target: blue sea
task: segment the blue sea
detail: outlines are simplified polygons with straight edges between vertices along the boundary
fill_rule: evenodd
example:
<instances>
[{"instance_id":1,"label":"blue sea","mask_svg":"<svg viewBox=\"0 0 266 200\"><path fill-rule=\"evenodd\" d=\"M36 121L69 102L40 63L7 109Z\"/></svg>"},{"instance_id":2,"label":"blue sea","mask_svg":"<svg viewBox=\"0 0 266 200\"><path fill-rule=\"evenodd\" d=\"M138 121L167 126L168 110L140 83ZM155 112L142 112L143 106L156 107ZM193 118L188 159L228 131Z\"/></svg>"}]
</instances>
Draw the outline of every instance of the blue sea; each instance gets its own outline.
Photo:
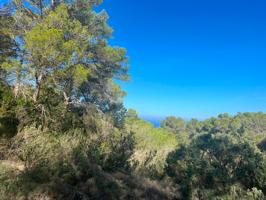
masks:
<instances>
[{"instance_id":1,"label":"blue sea","mask_svg":"<svg viewBox=\"0 0 266 200\"><path fill-rule=\"evenodd\" d=\"M164 118L165 117L160 117L146 116L140 116L141 118L153 124L154 127L160 127L160 123Z\"/></svg>"}]
</instances>

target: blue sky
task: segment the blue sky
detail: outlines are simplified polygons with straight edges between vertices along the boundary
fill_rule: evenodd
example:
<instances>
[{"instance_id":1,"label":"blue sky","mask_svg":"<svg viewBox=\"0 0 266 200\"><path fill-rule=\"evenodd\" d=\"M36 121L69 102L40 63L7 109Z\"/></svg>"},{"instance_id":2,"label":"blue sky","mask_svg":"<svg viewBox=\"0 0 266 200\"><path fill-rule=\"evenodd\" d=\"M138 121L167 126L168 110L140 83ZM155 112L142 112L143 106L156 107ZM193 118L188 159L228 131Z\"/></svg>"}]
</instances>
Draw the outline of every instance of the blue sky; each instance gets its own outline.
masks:
<instances>
[{"instance_id":1,"label":"blue sky","mask_svg":"<svg viewBox=\"0 0 266 200\"><path fill-rule=\"evenodd\" d=\"M105 0L100 8L105 8L110 16L109 23L115 30L110 44L122 46L127 49L131 67L130 72L132 78L129 82L120 84L128 94L125 99L126 107L136 109L141 116L163 117L170 115L180 116L186 118L196 117L201 119L227 112L233 114L239 112L266 111L266 0L260 0L137 0ZM7 0L0 0L1 4Z\"/></svg>"},{"instance_id":2,"label":"blue sky","mask_svg":"<svg viewBox=\"0 0 266 200\"><path fill-rule=\"evenodd\" d=\"M131 67L130 71L131 81L122 84L123 89L128 93L125 102L126 107L134 108L143 116L151 116L160 117L174 115L187 118L196 117L201 119L227 112L233 114L239 112L266 111L266 0L200 0L136 0L132 1L118 0L105 0L102 7L106 9L110 17L109 22L115 31L111 44L123 46L127 49Z\"/></svg>"}]
</instances>

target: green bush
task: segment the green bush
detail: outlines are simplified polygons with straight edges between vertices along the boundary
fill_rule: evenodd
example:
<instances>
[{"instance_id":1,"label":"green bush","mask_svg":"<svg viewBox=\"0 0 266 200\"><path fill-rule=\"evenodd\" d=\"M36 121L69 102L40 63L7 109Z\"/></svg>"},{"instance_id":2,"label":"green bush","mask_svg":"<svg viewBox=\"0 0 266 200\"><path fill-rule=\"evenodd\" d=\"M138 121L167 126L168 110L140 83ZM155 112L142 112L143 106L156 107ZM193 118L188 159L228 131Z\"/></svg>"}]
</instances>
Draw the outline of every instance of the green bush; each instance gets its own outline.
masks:
<instances>
[{"instance_id":1,"label":"green bush","mask_svg":"<svg viewBox=\"0 0 266 200\"><path fill-rule=\"evenodd\" d=\"M185 146L182 146L170 154L167 160L168 165L165 172L180 186L184 196L189 199L198 191L205 191L209 190L214 195L221 195L228 191L231 185L237 183L241 184L245 188L251 188L256 187L264 192L266 187L266 158L253 143L241 137L237 134L232 133L230 134L212 134L201 134L194 138L190 144Z\"/></svg>"},{"instance_id":2,"label":"green bush","mask_svg":"<svg viewBox=\"0 0 266 200\"><path fill-rule=\"evenodd\" d=\"M134 151L131 157L131 163L135 170L139 173L148 175L154 177L160 176L163 174L163 170L165 166L168 153L172 151L177 147L178 143L176 136L172 133L164 129L160 128L154 128L151 123L145 121L141 119L135 117L131 118L129 116L126 120L126 127L128 131L132 133L135 142L135 146Z\"/></svg>"}]
</instances>

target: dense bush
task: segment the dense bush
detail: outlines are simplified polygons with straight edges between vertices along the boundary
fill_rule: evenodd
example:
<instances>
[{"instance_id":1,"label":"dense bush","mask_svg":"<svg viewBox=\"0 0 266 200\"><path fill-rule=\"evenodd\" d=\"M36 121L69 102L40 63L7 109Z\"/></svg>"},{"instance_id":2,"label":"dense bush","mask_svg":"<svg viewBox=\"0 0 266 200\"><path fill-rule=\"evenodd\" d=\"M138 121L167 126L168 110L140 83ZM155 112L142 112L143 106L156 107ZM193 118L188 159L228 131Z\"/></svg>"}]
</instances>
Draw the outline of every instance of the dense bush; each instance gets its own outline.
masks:
<instances>
[{"instance_id":1,"label":"dense bush","mask_svg":"<svg viewBox=\"0 0 266 200\"><path fill-rule=\"evenodd\" d=\"M113 132L113 130L102 139L102 135L96 135L91 137L77 130L72 133L68 133L62 134L46 132L32 128L26 128L14 138L12 148L10 153L17 162L13 162L17 165L11 167L10 163L8 163L9 169L6 168L2 162L0 166L3 170L0 175L1 189L1 199L19 198L38 199L42 197L45 199L147 199L170 199L170 196L174 196L171 190L160 188L160 185L156 181L152 182L147 179L130 175L127 163L131 154L132 147L130 143L131 139L126 138ZM22 163L22 171L18 171L18 163Z\"/></svg>"},{"instance_id":2,"label":"dense bush","mask_svg":"<svg viewBox=\"0 0 266 200\"><path fill-rule=\"evenodd\" d=\"M168 166L166 170L167 174L174 179L177 184L180 185L184 196L189 199L196 195L201 199L207 199L205 195L207 190L210 190L214 195L218 196L228 192L231 185L238 183L247 188L251 188L255 187L263 191L266 189L266 158L264 154L260 152L256 146L240 136L234 133L228 134L219 133L215 134L210 133L206 134L200 134L193 139L189 145L182 146L170 154L167 160Z\"/></svg>"},{"instance_id":3,"label":"dense bush","mask_svg":"<svg viewBox=\"0 0 266 200\"><path fill-rule=\"evenodd\" d=\"M14 136L17 132L17 127L19 123L19 120L17 119L15 110L16 108L17 102L15 101L13 93L10 88L6 86L2 83L0 81L0 136L3 137L10 137Z\"/></svg>"},{"instance_id":4,"label":"dense bush","mask_svg":"<svg viewBox=\"0 0 266 200\"><path fill-rule=\"evenodd\" d=\"M208 119L201 121L196 119L192 119L188 121L186 121L181 118L172 117L168 117L161 122L161 126L166 129L176 134L177 138L178 138L184 142L188 141L188 139L200 133L229 133L234 132L248 139L253 141L258 144L260 142L266 137L266 114L260 112L258 113L239 113L235 116L231 116L228 114L221 114L217 117L212 117Z\"/></svg>"},{"instance_id":5,"label":"dense bush","mask_svg":"<svg viewBox=\"0 0 266 200\"><path fill-rule=\"evenodd\" d=\"M126 119L126 129L131 132L134 138L135 144L133 155L131 157L131 165L134 166L135 171L143 174L147 174L153 177L157 177L163 175L163 170L165 166L165 161L169 152L173 151L177 146L178 142L174 134L162 128L154 128L151 123L145 121L139 118L135 115L130 114Z\"/></svg>"}]
</instances>

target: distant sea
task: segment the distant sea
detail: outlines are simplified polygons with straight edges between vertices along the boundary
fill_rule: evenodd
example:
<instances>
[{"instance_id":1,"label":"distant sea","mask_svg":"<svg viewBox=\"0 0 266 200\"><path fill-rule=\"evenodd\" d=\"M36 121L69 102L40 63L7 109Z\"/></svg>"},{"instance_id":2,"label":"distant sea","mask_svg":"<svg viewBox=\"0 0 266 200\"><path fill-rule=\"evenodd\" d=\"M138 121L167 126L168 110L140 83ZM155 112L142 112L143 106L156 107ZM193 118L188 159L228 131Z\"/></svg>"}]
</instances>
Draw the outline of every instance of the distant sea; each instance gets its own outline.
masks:
<instances>
[{"instance_id":1,"label":"distant sea","mask_svg":"<svg viewBox=\"0 0 266 200\"><path fill-rule=\"evenodd\" d=\"M154 127L159 127L160 126L160 122L164 119L164 117L160 117L150 116L141 116L139 117L153 124Z\"/></svg>"},{"instance_id":2,"label":"distant sea","mask_svg":"<svg viewBox=\"0 0 266 200\"><path fill-rule=\"evenodd\" d=\"M150 116L146 116L144 115L139 117L153 124L154 127L160 127L160 122L166 118L166 117ZM191 119L191 118L182 118L186 121L192 120Z\"/></svg>"}]
</instances>

